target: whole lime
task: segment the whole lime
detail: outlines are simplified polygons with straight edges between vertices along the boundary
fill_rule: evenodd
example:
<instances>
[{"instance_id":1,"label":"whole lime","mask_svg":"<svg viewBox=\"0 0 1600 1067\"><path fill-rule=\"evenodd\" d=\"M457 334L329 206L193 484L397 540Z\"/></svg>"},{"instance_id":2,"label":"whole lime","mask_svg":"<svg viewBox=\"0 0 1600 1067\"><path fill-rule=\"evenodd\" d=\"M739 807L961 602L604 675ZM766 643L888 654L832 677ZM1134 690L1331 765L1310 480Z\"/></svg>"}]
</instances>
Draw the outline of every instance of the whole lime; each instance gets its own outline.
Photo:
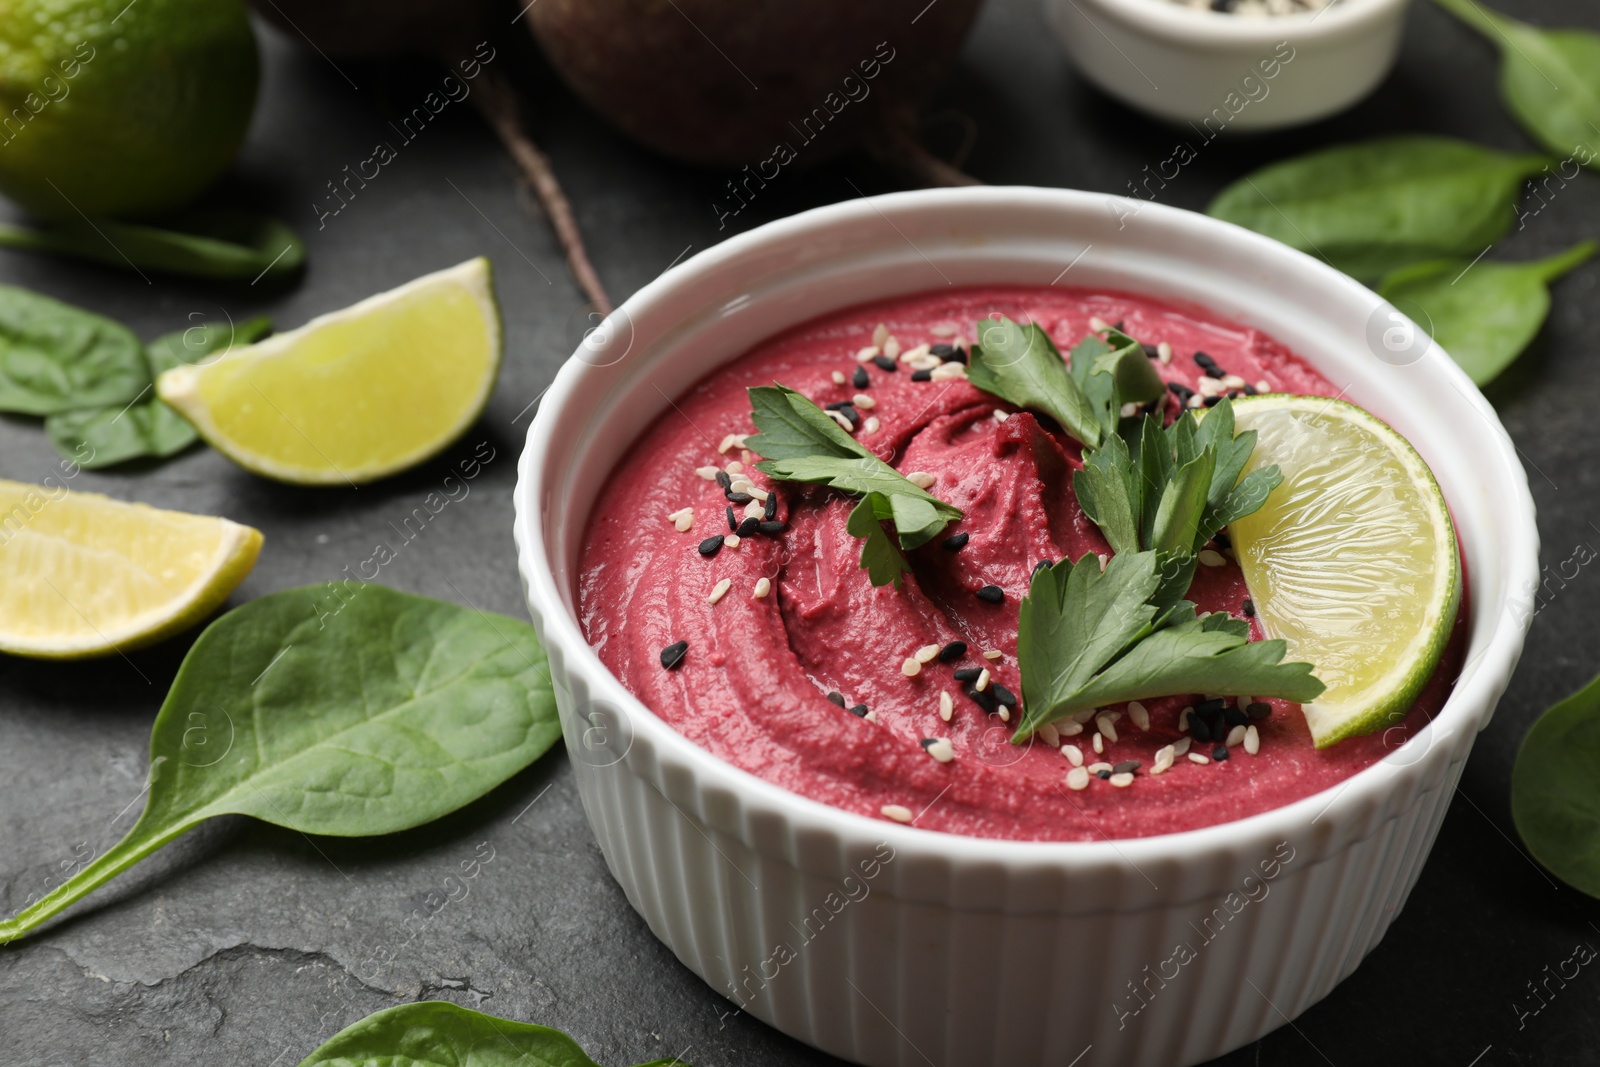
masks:
<instances>
[{"instance_id":1,"label":"whole lime","mask_svg":"<svg viewBox=\"0 0 1600 1067\"><path fill-rule=\"evenodd\" d=\"M256 45L242 0L0 0L0 191L33 214L48 218L153 216L181 207L213 182L237 153L250 121L260 74Z\"/></svg>"}]
</instances>

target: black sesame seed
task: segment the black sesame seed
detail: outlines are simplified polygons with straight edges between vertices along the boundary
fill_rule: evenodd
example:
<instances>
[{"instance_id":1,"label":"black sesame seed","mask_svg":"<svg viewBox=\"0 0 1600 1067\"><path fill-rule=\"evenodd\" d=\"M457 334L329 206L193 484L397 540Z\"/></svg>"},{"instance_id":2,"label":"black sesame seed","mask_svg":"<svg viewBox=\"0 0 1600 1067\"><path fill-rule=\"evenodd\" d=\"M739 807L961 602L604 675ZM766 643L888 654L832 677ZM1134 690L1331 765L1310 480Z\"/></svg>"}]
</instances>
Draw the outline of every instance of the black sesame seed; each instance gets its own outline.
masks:
<instances>
[{"instance_id":1,"label":"black sesame seed","mask_svg":"<svg viewBox=\"0 0 1600 1067\"><path fill-rule=\"evenodd\" d=\"M1223 709L1222 714L1226 722L1230 726L1237 726L1246 725L1248 721L1248 717L1246 712L1236 707L1227 707Z\"/></svg>"},{"instance_id":2,"label":"black sesame seed","mask_svg":"<svg viewBox=\"0 0 1600 1067\"><path fill-rule=\"evenodd\" d=\"M1258 395L1260 391L1253 385L1248 383L1242 387L1243 394L1247 396L1253 396Z\"/></svg>"},{"instance_id":3,"label":"black sesame seed","mask_svg":"<svg viewBox=\"0 0 1600 1067\"><path fill-rule=\"evenodd\" d=\"M957 350L950 344L944 343L930 345L930 354L943 359L953 354Z\"/></svg>"},{"instance_id":4,"label":"black sesame seed","mask_svg":"<svg viewBox=\"0 0 1600 1067\"><path fill-rule=\"evenodd\" d=\"M982 672L983 668L962 668L954 671L953 676L956 681L962 683L975 682Z\"/></svg>"},{"instance_id":5,"label":"black sesame seed","mask_svg":"<svg viewBox=\"0 0 1600 1067\"><path fill-rule=\"evenodd\" d=\"M1194 391L1181 383L1175 382L1168 382L1167 387L1178 399L1182 403L1187 403L1190 398L1194 395Z\"/></svg>"},{"instance_id":6,"label":"black sesame seed","mask_svg":"<svg viewBox=\"0 0 1600 1067\"><path fill-rule=\"evenodd\" d=\"M702 556L709 557L714 556L723 546L725 539L723 535L716 535L702 541L698 547L698 551Z\"/></svg>"},{"instance_id":7,"label":"black sesame seed","mask_svg":"<svg viewBox=\"0 0 1600 1067\"><path fill-rule=\"evenodd\" d=\"M1194 706L1194 712L1203 716L1209 717L1222 710L1225 705L1224 699L1219 698L1202 701Z\"/></svg>"},{"instance_id":8,"label":"black sesame seed","mask_svg":"<svg viewBox=\"0 0 1600 1067\"><path fill-rule=\"evenodd\" d=\"M931 381L931 370L923 369L914 371L910 379L915 382L926 382Z\"/></svg>"},{"instance_id":9,"label":"black sesame seed","mask_svg":"<svg viewBox=\"0 0 1600 1067\"><path fill-rule=\"evenodd\" d=\"M781 521L760 521L757 528L759 532L766 535L773 535L782 532L785 524Z\"/></svg>"},{"instance_id":10,"label":"black sesame seed","mask_svg":"<svg viewBox=\"0 0 1600 1067\"><path fill-rule=\"evenodd\" d=\"M1095 772L1095 775L1102 780L1107 780L1111 777L1113 772L1109 770L1102 769L1102 770Z\"/></svg>"},{"instance_id":11,"label":"black sesame seed","mask_svg":"<svg viewBox=\"0 0 1600 1067\"><path fill-rule=\"evenodd\" d=\"M1202 719L1192 713L1189 718L1189 732L1195 740L1203 743L1208 742L1212 739L1211 733Z\"/></svg>"},{"instance_id":12,"label":"black sesame seed","mask_svg":"<svg viewBox=\"0 0 1600 1067\"><path fill-rule=\"evenodd\" d=\"M1268 718L1271 713L1271 706L1263 702L1257 701L1249 704L1245 710L1248 718L1254 720L1260 720Z\"/></svg>"},{"instance_id":13,"label":"black sesame seed","mask_svg":"<svg viewBox=\"0 0 1600 1067\"><path fill-rule=\"evenodd\" d=\"M976 591L976 595L981 599L989 603L996 604L1003 603L1005 596L1004 592L999 586L990 584L983 587Z\"/></svg>"},{"instance_id":14,"label":"black sesame seed","mask_svg":"<svg viewBox=\"0 0 1600 1067\"><path fill-rule=\"evenodd\" d=\"M998 703L990 692L977 690L976 688L968 687L965 692L969 699L976 703L986 712L992 714L998 710Z\"/></svg>"},{"instance_id":15,"label":"black sesame seed","mask_svg":"<svg viewBox=\"0 0 1600 1067\"><path fill-rule=\"evenodd\" d=\"M760 520L754 517L746 517L739 525L736 531L741 538L746 538L751 536L758 531L760 524Z\"/></svg>"},{"instance_id":16,"label":"black sesame seed","mask_svg":"<svg viewBox=\"0 0 1600 1067\"><path fill-rule=\"evenodd\" d=\"M942 662L946 663L954 661L965 655L968 646L964 641L954 640L943 647L938 654L938 659Z\"/></svg>"},{"instance_id":17,"label":"black sesame seed","mask_svg":"<svg viewBox=\"0 0 1600 1067\"><path fill-rule=\"evenodd\" d=\"M1125 773L1133 773L1138 771L1141 766L1141 762L1137 760L1127 760L1115 764L1112 769L1112 774Z\"/></svg>"},{"instance_id":18,"label":"black sesame seed","mask_svg":"<svg viewBox=\"0 0 1600 1067\"><path fill-rule=\"evenodd\" d=\"M687 641L679 641L662 649L660 653L660 661L663 668L670 670L677 668L685 658L688 646Z\"/></svg>"},{"instance_id":19,"label":"black sesame seed","mask_svg":"<svg viewBox=\"0 0 1600 1067\"><path fill-rule=\"evenodd\" d=\"M1196 364L1203 369L1208 369L1217 367L1215 360L1208 354L1202 351L1196 351L1192 357Z\"/></svg>"},{"instance_id":20,"label":"black sesame seed","mask_svg":"<svg viewBox=\"0 0 1600 1067\"><path fill-rule=\"evenodd\" d=\"M1220 396L1212 396L1204 399L1204 406L1208 408L1216 407L1224 398Z\"/></svg>"},{"instance_id":21,"label":"black sesame seed","mask_svg":"<svg viewBox=\"0 0 1600 1067\"><path fill-rule=\"evenodd\" d=\"M731 477L726 471L720 470L716 472L715 479L718 485L722 488L725 493L729 491L731 487Z\"/></svg>"},{"instance_id":22,"label":"black sesame seed","mask_svg":"<svg viewBox=\"0 0 1600 1067\"><path fill-rule=\"evenodd\" d=\"M853 428L861 423L861 416L853 404L847 403L842 405L838 409L839 413L849 421Z\"/></svg>"},{"instance_id":23,"label":"black sesame seed","mask_svg":"<svg viewBox=\"0 0 1600 1067\"><path fill-rule=\"evenodd\" d=\"M769 493L764 506L764 513L763 517L765 521L771 521L776 518L777 506L778 502L776 493Z\"/></svg>"},{"instance_id":24,"label":"black sesame seed","mask_svg":"<svg viewBox=\"0 0 1600 1067\"><path fill-rule=\"evenodd\" d=\"M1218 531L1212 538L1218 547L1225 550L1232 548L1231 539L1224 531Z\"/></svg>"},{"instance_id":25,"label":"black sesame seed","mask_svg":"<svg viewBox=\"0 0 1600 1067\"><path fill-rule=\"evenodd\" d=\"M1247 617L1254 617L1256 613L1255 606L1252 599L1247 597L1243 601L1241 611Z\"/></svg>"},{"instance_id":26,"label":"black sesame seed","mask_svg":"<svg viewBox=\"0 0 1600 1067\"><path fill-rule=\"evenodd\" d=\"M867 704L857 704L848 709L851 714L861 718L865 718L869 711Z\"/></svg>"},{"instance_id":27,"label":"black sesame seed","mask_svg":"<svg viewBox=\"0 0 1600 1067\"><path fill-rule=\"evenodd\" d=\"M936 738L920 738L919 743L925 751L929 750L934 745L938 743L940 739Z\"/></svg>"},{"instance_id":28,"label":"black sesame seed","mask_svg":"<svg viewBox=\"0 0 1600 1067\"><path fill-rule=\"evenodd\" d=\"M852 376L852 384L855 389L865 389L869 387L870 383L869 377L864 367L858 365L855 369Z\"/></svg>"},{"instance_id":29,"label":"black sesame seed","mask_svg":"<svg viewBox=\"0 0 1600 1067\"><path fill-rule=\"evenodd\" d=\"M852 405L850 401L839 401L825 405L823 410L829 410L836 411Z\"/></svg>"},{"instance_id":30,"label":"black sesame seed","mask_svg":"<svg viewBox=\"0 0 1600 1067\"><path fill-rule=\"evenodd\" d=\"M747 504L754 499L752 495L742 492L730 492L725 494L726 499L733 504L741 506Z\"/></svg>"},{"instance_id":31,"label":"black sesame seed","mask_svg":"<svg viewBox=\"0 0 1600 1067\"><path fill-rule=\"evenodd\" d=\"M1159 348L1155 345L1141 343L1141 349L1147 357L1152 358L1159 359Z\"/></svg>"},{"instance_id":32,"label":"black sesame seed","mask_svg":"<svg viewBox=\"0 0 1600 1067\"><path fill-rule=\"evenodd\" d=\"M895 360L885 355L878 355L873 358L873 362L878 368L887 372L894 372L898 369Z\"/></svg>"},{"instance_id":33,"label":"black sesame seed","mask_svg":"<svg viewBox=\"0 0 1600 1067\"><path fill-rule=\"evenodd\" d=\"M953 351L947 356L943 357L945 362L950 362L959 363L964 365L968 363L968 353L963 349L959 347L954 347Z\"/></svg>"},{"instance_id":34,"label":"black sesame seed","mask_svg":"<svg viewBox=\"0 0 1600 1067\"><path fill-rule=\"evenodd\" d=\"M1219 381L1226 374L1220 366L1213 365L1204 369L1204 374L1208 377Z\"/></svg>"},{"instance_id":35,"label":"black sesame seed","mask_svg":"<svg viewBox=\"0 0 1600 1067\"><path fill-rule=\"evenodd\" d=\"M737 531L739 524L733 507L731 504L726 507L726 519L730 531Z\"/></svg>"},{"instance_id":36,"label":"black sesame seed","mask_svg":"<svg viewBox=\"0 0 1600 1067\"><path fill-rule=\"evenodd\" d=\"M842 694L837 691L830 691L827 695L827 699L842 708L846 706L846 701Z\"/></svg>"},{"instance_id":37,"label":"black sesame seed","mask_svg":"<svg viewBox=\"0 0 1600 1067\"><path fill-rule=\"evenodd\" d=\"M942 547L948 551L957 551L962 548L968 543L970 536L967 532L962 532L947 538L942 542Z\"/></svg>"},{"instance_id":38,"label":"black sesame seed","mask_svg":"<svg viewBox=\"0 0 1600 1067\"><path fill-rule=\"evenodd\" d=\"M1213 749L1211 754L1214 761L1224 761L1229 758L1226 744L1218 744Z\"/></svg>"},{"instance_id":39,"label":"black sesame seed","mask_svg":"<svg viewBox=\"0 0 1600 1067\"><path fill-rule=\"evenodd\" d=\"M992 686L996 699L999 704L1011 707L1016 707L1019 702L1016 697L1009 689L997 683Z\"/></svg>"},{"instance_id":40,"label":"black sesame seed","mask_svg":"<svg viewBox=\"0 0 1600 1067\"><path fill-rule=\"evenodd\" d=\"M1036 574L1040 571L1048 568L1053 565L1053 561L1046 559L1042 559L1038 561L1033 569L1032 574Z\"/></svg>"}]
</instances>

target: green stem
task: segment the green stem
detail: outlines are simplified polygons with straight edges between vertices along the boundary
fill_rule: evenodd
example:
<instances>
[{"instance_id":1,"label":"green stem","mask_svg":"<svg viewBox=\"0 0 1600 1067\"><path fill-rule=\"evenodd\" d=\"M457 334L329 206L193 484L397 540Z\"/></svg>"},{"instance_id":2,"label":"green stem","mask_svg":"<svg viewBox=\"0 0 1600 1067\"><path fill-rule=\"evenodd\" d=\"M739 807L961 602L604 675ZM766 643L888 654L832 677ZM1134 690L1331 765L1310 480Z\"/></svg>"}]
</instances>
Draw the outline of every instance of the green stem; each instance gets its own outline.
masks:
<instances>
[{"instance_id":1,"label":"green stem","mask_svg":"<svg viewBox=\"0 0 1600 1067\"><path fill-rule=\"evenodd\" d=\"M1532 265L1538 269L1540 278L1548 285L1592 258L1600 246L1593 240L1587 240L1566 251L1536 262Z\"/></svg>"},{"instance_id":2,"label":"green stem","mask_svg":"<svg viewBox=\"0 0 1600 1067\"><path fill-rule=\"evenodd\" d=\"M146 829L141 819L124 838L55 889L7 920L0 921L0 945L12 941L30 932L84 897L92 891L203 821L199 818L190 818L174 826Z\"/></svg>"},{"instance_id":3,"label":"green stem","mask_svg":"<svg viewBox=\"0 0 1600 1067\"><path fill-rule=\"evenodd\" d=\"M1434 2L1499 44L1504 42L1508 28L1515 25L1514 21L1482 7L1473 0L1434 0Z\"/></svg>"}]
</instances>

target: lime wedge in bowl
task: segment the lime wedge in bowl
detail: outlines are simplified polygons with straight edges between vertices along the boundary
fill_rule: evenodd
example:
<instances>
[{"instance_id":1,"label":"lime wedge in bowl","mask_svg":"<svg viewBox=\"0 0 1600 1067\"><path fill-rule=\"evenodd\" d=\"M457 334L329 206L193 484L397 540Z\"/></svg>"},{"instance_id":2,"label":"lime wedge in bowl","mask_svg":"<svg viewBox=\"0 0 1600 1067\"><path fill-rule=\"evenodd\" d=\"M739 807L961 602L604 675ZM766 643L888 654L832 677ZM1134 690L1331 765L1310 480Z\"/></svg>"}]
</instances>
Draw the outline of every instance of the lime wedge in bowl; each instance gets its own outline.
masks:
<instances>
[{"instance_id":1,"label":"lime wedge in bowl","mask_svg":"<svg viewBox=\"0 0 1600 1067\"><path fill-rule=\"evenodd\" d=\"M1365 410L1338 399L1271 394L1234 401L1237 431L1255 430L1259 438L1245 471L1276 464L1284 477L1261 509L1229 526L1230 537L1265 633L1288 640L1288 659L1310 661L1328 690L1303 709L1317 748L1389 725L1408 711L1437 667L1447 645L1460 599L1462 579L1456 534L1441 491L1426 463L1405 439Z\"/></svg>"}]
</instances>

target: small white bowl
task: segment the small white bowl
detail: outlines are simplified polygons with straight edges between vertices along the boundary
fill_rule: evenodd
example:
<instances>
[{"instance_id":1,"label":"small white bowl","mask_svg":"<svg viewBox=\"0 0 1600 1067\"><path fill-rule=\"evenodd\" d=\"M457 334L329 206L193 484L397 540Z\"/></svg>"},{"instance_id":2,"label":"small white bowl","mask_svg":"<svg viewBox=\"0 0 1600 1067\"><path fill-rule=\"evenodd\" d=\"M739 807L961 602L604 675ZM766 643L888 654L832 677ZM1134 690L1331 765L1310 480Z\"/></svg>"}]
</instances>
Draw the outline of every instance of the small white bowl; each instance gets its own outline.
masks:
<instances>
[{"instance_id":1,"label":"small white bowl","mask_svg":"<svg viewBox=\"0 0 1600 1067\"><path fill-rule=\"evenodd\" d=\"M729 1003L822 1050L874 1067L1063 1067L1093 1045L1092 1064L1192 1065L1246 1044L1305 1010L1358 965L1402 907L1428 853L1476 733L1488 720L1520 653L1531 612L1520 606L1537 579L1537 532L1524 471L1495 414L1468 379L1437 347L1396 344L1406 331L1390 306L1355 281L1280 243L1195 213L1085 192L991 187L906 193L844 202L763 226L703 252L636 292L560 371L531 427L515 497L520 569L534 622L544 642L582 801L611 871L654 933ZM711 756L651 713L607 670L583 636L574 597L586 520L615 463L645 427L698 378L783 329L853 304L953 285L1066 285L1131 291L1202 306L1282 340L1344 391L1406 434L1432 466L1458 521L1470 579L1470 634L1465 667L1440 714L1388 757L1333 789L1243 820L1174 835L1088 843L1026 843L945 835L843 812L781 789Z\"/></svg>"},{"instance_id":2,"label":"small white bowl","mask_svg":"<svg viewBox=\"0 0 1600 1067\"><path fill-rule=\"evenodd\" d=\"M1311 122L1348 108L1371 92L1394 66L1409 0L1343 0L1316 13L1255 17L1196 10L1164 0L1044 0L1046 12L1070 57L1085 76L1110 95L1157 118L1193 126L1198 137L1206 141L1224 131L1269 130Z\"/></svg>"}]
</instances>

